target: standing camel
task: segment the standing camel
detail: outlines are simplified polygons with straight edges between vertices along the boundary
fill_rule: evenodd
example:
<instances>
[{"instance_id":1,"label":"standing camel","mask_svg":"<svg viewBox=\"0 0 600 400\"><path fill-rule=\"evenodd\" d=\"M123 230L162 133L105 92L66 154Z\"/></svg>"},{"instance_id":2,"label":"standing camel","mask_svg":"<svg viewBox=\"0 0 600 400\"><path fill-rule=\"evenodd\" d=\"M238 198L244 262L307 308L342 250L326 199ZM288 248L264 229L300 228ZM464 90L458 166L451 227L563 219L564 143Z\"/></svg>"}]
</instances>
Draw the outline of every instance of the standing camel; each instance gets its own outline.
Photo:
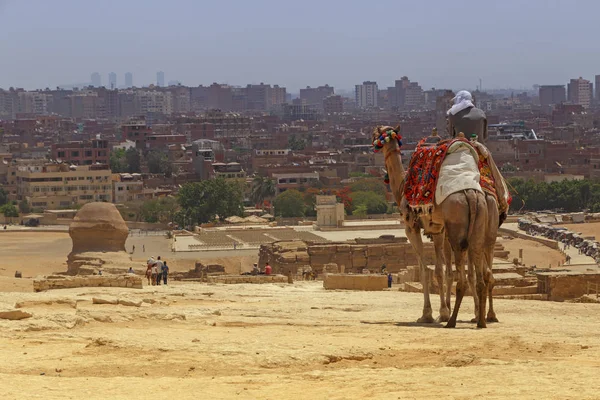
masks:
<instances>
[{"instance_id":1,"label":"standing camel","mask_svg":"<svg viewBox=\"0 0 600 400\"><path fill-rule=\"evenodd\" d=\"M493 299L492 294L494 283L492 267L493 261L494 248L499 227L506 218L510 202L510 195L502 177L488 149L484 145L488 138L487 119L485 112L475 106L473 96L467 90L460 90L452 100L453 104L447 112L447 132L450 137L455 137L459 132L464 132L475 137L472 143L476 149L480 158L480 167L482 187L484 191L488 213L488 221L485 233L485 273L488 279L489 310L487 316L488 322L498 322L493 307ZM469 280L475 303L475 311L477 316L478 301L476 292L474 288L474 274L469 269ZM448 292L446 301L450 302L450 293Z\"/></svg>"},{"instance_id":2,"label":"standing camel","mask_svg":"<svg viewBox=\"0 0 600 400\"><path fill-rule=\"evenodd\" d=\"M444 296L444 278L442 262L443 258L444 232L448 239L456 264L458 273L455 306L446 326L450 328L455 327L459 309L466 290L465 259L468 254L469 265L475 270L477 282L476 286L479 302L479 313L476 324L480 328L485 328L486 284L484 277L484 236L479 233L485 230L487 218L487 208L483 193L477 190L469 189L450 194L438 205L434 205L431 213L420 213L411 208L404 194L404 187L406 174L401 161L399 140L396 140L399 128L385 127L374 128L373 141L381 143L390 182L390 187L398 205L405 224L405 232L416 254L420 270L424 296L423 316L417 322L433 323L429 289L429 275L423 259L423 245L421 235L421 230L432 236L436 253L435 273L440 287L440 320L445 322L450 310ZM452 276L451 268L447 268L446 276ZM384 140L389 136L392 140Z\"/></svg>"}]
</instances>

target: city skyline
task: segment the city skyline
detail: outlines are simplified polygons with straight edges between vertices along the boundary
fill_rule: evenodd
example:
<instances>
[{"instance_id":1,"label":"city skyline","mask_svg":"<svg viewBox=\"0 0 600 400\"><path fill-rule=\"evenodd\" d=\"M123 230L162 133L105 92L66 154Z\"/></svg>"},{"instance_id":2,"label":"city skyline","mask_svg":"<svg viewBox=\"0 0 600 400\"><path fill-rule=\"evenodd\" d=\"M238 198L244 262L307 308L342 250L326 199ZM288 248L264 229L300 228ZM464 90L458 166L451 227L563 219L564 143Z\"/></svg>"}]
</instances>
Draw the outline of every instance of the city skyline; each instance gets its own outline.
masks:
<instances>
[{"instance_id":1,"label":"city skyline","mask_svg":"<svg viewBox=\"0 0 600 400\"><path fill-rule=\"evenodd\" d=\"M425 4L384 0L367 4L332 1L327 3L308 1L301 6L265 0L237 4L235 8L216 2L179 1L169 7L156 0L126 2L107 1L107 6L94 10L95 18L89 18L89 6L83 2L68 1L53 3L32 0L26 4L15 1L0 2L0 21L11 40L0 43L0 51L11 56L4 59L0 87L45 88L73 82L87 82L92 71L101 71L105 82L107 72L116 72L121 83L125 72L133 72L139 85L155 82L156 71L165 71L168 76L188 86L209 85L213 82L233 84L272 82L296 92L307 85L316 86L326 83L349 92L355 85L366 80L378 82L382 88L406 74L425 88L475 88L481 78L484 88L529 88L534 84L556 84L568 82L571 77L579 75L591 81L598 72L596 51L598 47L589 31L600 5L593 1L581 0L576 5L566 2L533 0L524 4L516 0L479 4L475 11L465 13L460 4L437 1ZM352 23L365 15L373 15L379 23L368 29ZM115 17L114 9L119 9L119 17L129 22L107 30L106 21ZM197 16L226 15L227 24L220 18L207 18L200 24ZM398 15L398 22L384 21L384 15ZM60 27L55 21L69 21ZM21 24L25 17L29 24Z\"/></svg>"}]
</instances>

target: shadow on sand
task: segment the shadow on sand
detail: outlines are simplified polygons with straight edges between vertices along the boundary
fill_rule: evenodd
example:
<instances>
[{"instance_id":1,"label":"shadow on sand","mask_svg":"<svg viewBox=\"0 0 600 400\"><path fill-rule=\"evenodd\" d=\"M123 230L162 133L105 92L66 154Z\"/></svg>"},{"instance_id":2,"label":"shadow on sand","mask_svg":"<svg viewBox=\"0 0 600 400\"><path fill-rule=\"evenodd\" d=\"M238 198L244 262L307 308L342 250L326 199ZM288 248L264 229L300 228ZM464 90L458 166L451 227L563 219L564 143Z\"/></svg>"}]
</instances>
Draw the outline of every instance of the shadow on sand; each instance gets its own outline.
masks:
<instances>
[{"instance_id":1,"label":"shadow on sand","mask_svg":"<svg viewBox=\"0 0 600 400\"><path fill-rule=\"evenodd\" d=\"M446 323L433 322L433 323L406 322L382 321L365 321L364 320L360 321L361 324L380 325L391 325L399 327L412 327L435 328L445 328ZM467 324L462 326L457 325L456 328L451 329L473 329L475 324L469 321L458 320L456 324Z\"/></svg>"}]
</instances>

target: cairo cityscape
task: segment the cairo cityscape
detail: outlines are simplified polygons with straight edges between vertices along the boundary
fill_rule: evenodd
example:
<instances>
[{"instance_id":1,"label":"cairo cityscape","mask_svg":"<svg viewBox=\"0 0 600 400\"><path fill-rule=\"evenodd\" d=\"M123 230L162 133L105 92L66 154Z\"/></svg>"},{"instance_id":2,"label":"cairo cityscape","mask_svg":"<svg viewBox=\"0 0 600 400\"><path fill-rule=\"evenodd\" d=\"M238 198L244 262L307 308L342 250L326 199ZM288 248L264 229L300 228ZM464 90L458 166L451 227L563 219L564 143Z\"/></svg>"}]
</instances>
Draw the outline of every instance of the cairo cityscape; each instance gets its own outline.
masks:
<instances>
[{"instance_id":1,"label":"cairo cityscape","mask_svg":"<svg viewBox=\"0 0 600 400\"><path fill-rule=\"evenodd\" d=\"M507 0L503 2L307 1L301 3L174 0L84 1L0 0L1 53L0 74L0 331L2 399L475 399L600 399L597 371L600 367L600 87L600 50L593 34L600 3L589 0Z\"/></svg>"}]
</instances>

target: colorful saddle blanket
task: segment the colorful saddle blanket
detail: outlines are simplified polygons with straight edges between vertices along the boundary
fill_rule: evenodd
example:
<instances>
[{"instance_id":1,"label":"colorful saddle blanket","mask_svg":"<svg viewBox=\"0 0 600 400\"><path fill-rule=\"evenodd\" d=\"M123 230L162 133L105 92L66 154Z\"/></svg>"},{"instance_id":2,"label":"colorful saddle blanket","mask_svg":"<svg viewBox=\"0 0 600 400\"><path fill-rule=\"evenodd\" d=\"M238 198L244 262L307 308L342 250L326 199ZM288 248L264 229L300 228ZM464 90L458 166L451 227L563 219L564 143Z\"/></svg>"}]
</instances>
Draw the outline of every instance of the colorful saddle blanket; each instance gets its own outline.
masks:
<instances>
[{"instance_id":1,"label":"colorful saddle blanket","mask_svg":"<svg viewBox=\"0 0 600 400\"><path fill-rule=\"evenodd\" d=\"M458 145L467 148L473 156L473 160L476 161L478 157L476 151L466 139L460 138L443 140L434 145L426 145L427 138L423 138L418 144L410 161L404 189L404 194L411 208L426 210L434 206L434 199L438 203L442 202L446 196L452 193L452 187L443 187L441 195L436 196L436 189L438 189L438 181L442 170L442 166L450 148L454 148ZM477 184L480 178L477 173L472 177L476 182L468 184L468 188L482 188ZM460 172L454 171L454 175L460 176ZM456 182L448 182L451 186ZM464 188L459 188L456 190L461 190Z\"/></svg>"},{"instance_id":2,"label":"colorful saddle blanket","mask_svg":"<svg viewBox=\"0 0 600 400\"><path fill-rule=\"evenodd\" d=\"M497 192L496 187L496 181L493 174L487 154L483 153L479 146L474 146L478 154L479 158L479 163L478 163L480 174L480 184L484 192L489 194L495 197L500 209L500 203ZM512 202L512 197L509 190L505 188L506 201L509 206Z\"/></svg>"}]
</instances>

